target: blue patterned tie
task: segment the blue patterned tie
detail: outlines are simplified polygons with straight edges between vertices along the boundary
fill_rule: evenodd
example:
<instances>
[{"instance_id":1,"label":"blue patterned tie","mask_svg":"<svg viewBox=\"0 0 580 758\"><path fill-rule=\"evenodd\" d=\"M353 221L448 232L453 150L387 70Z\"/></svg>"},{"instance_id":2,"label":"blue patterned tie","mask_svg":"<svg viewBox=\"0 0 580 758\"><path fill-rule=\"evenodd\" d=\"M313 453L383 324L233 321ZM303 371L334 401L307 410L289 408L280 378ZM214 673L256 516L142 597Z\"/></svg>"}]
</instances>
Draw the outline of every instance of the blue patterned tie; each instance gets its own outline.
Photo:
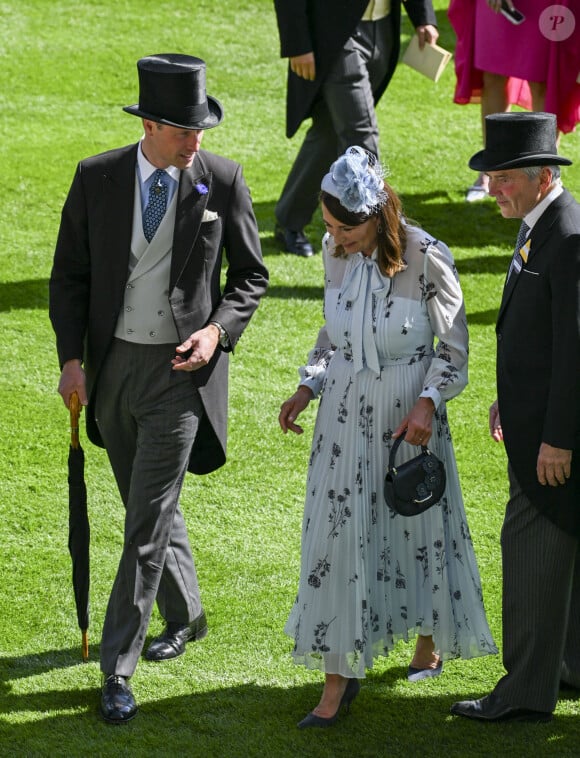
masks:
<instances>
[{"instance_id":1,"label":"blue patterned tie","mask_svg":"<svg viewBox=\"0 0 580 758\"><path fill-rule=\"evenodd\" d=\"M157 169L154 174L149 191L148 202L143 214L143 228L144 234L148 242L150 243L165 213L167 205L168 188L167 181L167 173L163 170Z\"/></svg>"},{"instance_id":2,"label":"blue patterned tie","mask_svg":"<svg viewBox=\"0 0 580 758\"><path fill-rule=\"evenodd\" d=\"M523 259L520 253L520 250L525 244L530 227L523 221L522 222L518 234L510 267L508 274L508 280L513 271L518 275L523 265Z\"/></svg>"}]
</instances>

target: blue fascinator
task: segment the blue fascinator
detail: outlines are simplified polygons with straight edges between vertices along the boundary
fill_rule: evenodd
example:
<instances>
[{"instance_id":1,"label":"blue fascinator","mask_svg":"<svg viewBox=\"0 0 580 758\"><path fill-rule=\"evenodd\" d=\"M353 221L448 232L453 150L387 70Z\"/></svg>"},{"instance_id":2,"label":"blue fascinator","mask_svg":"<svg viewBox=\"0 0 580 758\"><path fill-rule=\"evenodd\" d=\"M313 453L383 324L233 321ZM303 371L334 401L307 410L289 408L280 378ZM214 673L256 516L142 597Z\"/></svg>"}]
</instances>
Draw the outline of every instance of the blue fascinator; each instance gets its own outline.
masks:
<instances>
[{"instance_id":1,"label":"blue fascinator","mask_svg":"<svg viewBox=\"0 0 580 758\"><path fill-rule=\"evenodd\" d=\"M329 172L324 176L320 189L337 198L346 211L371 215L377 212L388 200L388 195L384 188L384 169L374 156L358 146L352 146L331 165Z\"/></svg>"}]
</instances>

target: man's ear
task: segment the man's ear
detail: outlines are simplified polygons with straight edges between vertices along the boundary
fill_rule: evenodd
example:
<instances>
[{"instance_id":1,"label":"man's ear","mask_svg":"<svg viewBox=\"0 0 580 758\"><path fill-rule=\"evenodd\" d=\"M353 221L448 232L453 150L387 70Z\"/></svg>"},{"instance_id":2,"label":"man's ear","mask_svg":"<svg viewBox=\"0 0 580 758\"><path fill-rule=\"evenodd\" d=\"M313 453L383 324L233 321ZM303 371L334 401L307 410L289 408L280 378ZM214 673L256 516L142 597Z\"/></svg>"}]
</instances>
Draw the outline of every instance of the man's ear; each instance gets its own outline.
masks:
<instances>
[{"instance_id":1,"label":"man's ear","mask_svg":"<svg viewBox=\"0 0 580 758\"><path fill-rule=\"evenodd\" d=\"M151 135L158 124L154 121L147 119L143 118L142 121L144 131L146 135Z\"/></svg>"},{"instance_id":2,"label":"man's ear","mask_svg":"<svg viewBox=\"0 0 580 758\"><path fill-rule=\"evenodd\" d=\"M553 181L553 174L551 168L548 166L544 166L541 171L539 176L540 180L540 189L545 190L550 187Z\"/></svg>"}]
</instances>

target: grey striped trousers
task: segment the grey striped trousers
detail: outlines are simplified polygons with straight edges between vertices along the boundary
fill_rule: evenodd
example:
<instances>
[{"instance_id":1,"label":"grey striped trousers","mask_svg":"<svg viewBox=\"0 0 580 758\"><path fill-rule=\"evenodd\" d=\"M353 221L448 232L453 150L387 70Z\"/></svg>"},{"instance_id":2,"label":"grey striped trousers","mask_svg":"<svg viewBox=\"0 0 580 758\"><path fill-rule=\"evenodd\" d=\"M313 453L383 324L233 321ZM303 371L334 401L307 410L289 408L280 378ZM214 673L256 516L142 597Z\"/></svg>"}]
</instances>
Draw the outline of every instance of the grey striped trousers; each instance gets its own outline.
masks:
<instances>
[{"instance_id":1,"label":"grey striped trousers","mask_svg":"<svg viewBox=\"0 0 580 758\"><path fill-rule=\"evenodd\" d=\"M510 492L501 537L503 577L503 662L507 673L496 685L495 694L511 706L547 712L553 712L557 702L563 660L574 677L580 677L580 561L579 540L559 529L537 510L522 491L509 465Z\"/></svg>"}]
</instances>

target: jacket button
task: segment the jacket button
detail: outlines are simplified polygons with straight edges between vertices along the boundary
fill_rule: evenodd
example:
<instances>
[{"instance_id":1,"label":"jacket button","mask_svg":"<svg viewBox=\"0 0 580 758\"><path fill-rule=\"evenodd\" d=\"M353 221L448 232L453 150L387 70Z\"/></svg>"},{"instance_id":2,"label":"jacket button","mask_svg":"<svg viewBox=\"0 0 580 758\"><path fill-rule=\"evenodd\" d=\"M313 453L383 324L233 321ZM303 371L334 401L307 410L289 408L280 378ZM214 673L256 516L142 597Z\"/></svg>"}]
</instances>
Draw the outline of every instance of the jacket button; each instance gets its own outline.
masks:
<instances>
[{"instance_id":1,"label":"jacket button","mask_svg":"<svg viewBox=\"0 0 580 758\"><path fill-rule=\"evenodd\" d=\"M157 336L157 333L154 331L150 331L149 334L150 337L153 338Z\"/></svg>"},{"instance_id":2,"label":"jacket button","mask_svg":"<svg viewBox=\"0 0 580 758\"><path fill-rule=\"evenodd\" d=\"M500 342L501 342L502 338L502 334L500 333L498 334L497 335L497 341Z\"/></svg>"}]
</instances>

